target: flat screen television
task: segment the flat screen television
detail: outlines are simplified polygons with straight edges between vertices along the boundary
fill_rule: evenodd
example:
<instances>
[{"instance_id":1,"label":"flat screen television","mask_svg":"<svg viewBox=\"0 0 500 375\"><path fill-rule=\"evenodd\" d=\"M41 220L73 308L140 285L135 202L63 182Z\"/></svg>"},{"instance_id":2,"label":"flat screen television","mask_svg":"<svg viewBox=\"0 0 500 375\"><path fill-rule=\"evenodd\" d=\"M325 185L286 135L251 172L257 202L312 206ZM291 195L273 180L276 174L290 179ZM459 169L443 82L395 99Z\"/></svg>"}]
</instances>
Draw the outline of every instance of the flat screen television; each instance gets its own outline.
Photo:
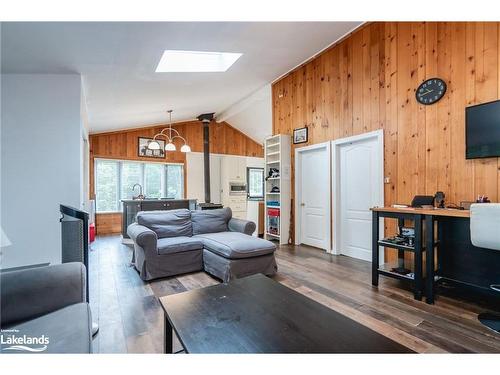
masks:
<instances>
[{"instance_id":1,"label":"flat screen television","mask_svg":"<svg viewBox=\"0 0 500 375\"><path fill-rule=\"evenodd\" d=\"M491 157L496 157L500 156L500 100L473 106L466 107L466 158L469 159Z\"/></svg>"}]
</instances>

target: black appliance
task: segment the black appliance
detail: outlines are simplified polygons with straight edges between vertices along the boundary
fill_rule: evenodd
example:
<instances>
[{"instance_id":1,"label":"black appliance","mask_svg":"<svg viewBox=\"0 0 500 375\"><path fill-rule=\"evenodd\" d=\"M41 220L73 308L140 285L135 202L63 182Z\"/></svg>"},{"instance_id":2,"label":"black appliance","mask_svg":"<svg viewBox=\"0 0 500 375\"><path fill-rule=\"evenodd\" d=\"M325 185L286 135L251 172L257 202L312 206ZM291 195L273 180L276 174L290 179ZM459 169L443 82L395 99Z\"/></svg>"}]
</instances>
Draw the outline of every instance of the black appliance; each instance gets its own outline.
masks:
<instances>
[{"instance_id":1,"label":"black appliance","mask_svg":"<svg viewBox=\"0 0 500 375\"><path fill-rule=\"evenodd\" d=\"M469 159L491 157L495 157L500 156L500 100L473 106L466 107L466 158Z\"/></svg>"},{"instance_id":2,"label":"black appliance","mask_svg":"<svg viewBox=\"0 0 500 375\"><path fill-rule=\"evenodd\" d=\"M415 195L411 203L411 207L434 206L434 196L429 196L419 195Z\"/></svg>"}]
</instances>

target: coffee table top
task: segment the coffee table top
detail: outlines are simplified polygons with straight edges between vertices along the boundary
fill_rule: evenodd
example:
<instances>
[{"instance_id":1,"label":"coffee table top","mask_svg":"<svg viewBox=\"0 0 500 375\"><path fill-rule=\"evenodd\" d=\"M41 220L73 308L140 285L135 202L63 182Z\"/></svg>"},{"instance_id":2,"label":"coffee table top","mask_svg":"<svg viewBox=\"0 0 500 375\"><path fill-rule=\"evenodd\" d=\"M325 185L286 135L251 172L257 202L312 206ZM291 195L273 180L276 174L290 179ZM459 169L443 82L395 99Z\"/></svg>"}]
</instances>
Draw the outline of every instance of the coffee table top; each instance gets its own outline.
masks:
<instances>
[{"instance_id":1,"label":"coffee table top","mask_svg":"<svg viewBox=\"0 0 500 375\"><path fill-rule=\"evenodd\" d=\"M409 349L279 283L260 274L217 285L159 298L169 321L186 351L190 353L413 353Z\"/></svg>"}]
</instances>

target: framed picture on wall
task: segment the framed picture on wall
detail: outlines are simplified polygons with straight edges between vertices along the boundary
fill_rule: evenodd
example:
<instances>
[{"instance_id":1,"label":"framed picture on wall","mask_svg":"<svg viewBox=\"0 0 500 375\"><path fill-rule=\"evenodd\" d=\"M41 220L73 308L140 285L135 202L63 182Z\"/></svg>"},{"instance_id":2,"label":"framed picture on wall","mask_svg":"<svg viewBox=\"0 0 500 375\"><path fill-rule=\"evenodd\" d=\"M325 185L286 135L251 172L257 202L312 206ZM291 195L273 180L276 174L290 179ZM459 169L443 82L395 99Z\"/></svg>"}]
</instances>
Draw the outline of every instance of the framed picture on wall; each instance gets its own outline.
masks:
<instances>
[{"instance_id":1,"label":"framed picture on wall","mask_svg":"<svg viewBox=\"0 0 500 375\"><path fill-rule=\"evenodd\" d=\"M160 158L164 158L165 156L165 141L163 140L156 139L160 146L160 149L156 150L151 150L148 148L148 144L154 139L150 138L139 137L138 140L138 156L141 157Z\"/></svg>"},{"instance_id":2,"label":"framed picture on wall","mask_svg":"<svg viewBox=\"0 0 500 375\"><path fill-rule=\"evenodd\" d=\"M303 128L294 129L293 134L293 143L296 144L304 143L308 142L308 129L307 127L303 127Z\"/></svg>"}]
</instances>

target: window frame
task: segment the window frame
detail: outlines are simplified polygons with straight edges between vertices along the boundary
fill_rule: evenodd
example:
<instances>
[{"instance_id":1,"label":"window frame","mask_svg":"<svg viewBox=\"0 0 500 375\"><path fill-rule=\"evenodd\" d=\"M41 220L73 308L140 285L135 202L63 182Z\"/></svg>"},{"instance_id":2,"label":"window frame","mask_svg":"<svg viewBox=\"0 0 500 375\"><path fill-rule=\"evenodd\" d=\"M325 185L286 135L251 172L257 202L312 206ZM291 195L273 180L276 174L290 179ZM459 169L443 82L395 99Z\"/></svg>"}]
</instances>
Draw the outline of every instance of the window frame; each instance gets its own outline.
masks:
<instances>
[{"instance_id":1,"label":"window frame","mask_svg":"<svg viewBox=\"0 0 500 375\"><path fill-rule=\"evenodd\" d=\"M93 182L94 188L94 201L97 197L97 164L101 161L117 162L117 167L118 175L116 185L118 198L116 203L117 211L97 211L97 205L95 206L96 214L102 214L121 213L121 200L126 198L122 197L121 185L122 181L122 169L123 163L135 163L140 164L141 181L140 183L143 188L143 194L146 190L145 181L145 174L146 164L159 164L163 166L162 173L162 198L167 196L167 165L177 165L182 167L181 191L182 193L180 199L185 199L185 163L176 163L174 162L170 163L151 161L141 161L124 159L102 158L95 157L94 160Z\"/></svg>"},{"instance_id":2,"label":"window frame","mask_svg":"<svg viewBox=\"0 0 500 375\"><path fill-rule=\"evenodd\" d=\"M263 201L265 198L265 183L264 168L258 167L247 167L247 180L246 178L247 184L247 199L251 201ZM250 171L253 170L257 170L261 171L262 175L262 195L260 196L251 196L250 193Z\"/></svg>"}]
</instances>

